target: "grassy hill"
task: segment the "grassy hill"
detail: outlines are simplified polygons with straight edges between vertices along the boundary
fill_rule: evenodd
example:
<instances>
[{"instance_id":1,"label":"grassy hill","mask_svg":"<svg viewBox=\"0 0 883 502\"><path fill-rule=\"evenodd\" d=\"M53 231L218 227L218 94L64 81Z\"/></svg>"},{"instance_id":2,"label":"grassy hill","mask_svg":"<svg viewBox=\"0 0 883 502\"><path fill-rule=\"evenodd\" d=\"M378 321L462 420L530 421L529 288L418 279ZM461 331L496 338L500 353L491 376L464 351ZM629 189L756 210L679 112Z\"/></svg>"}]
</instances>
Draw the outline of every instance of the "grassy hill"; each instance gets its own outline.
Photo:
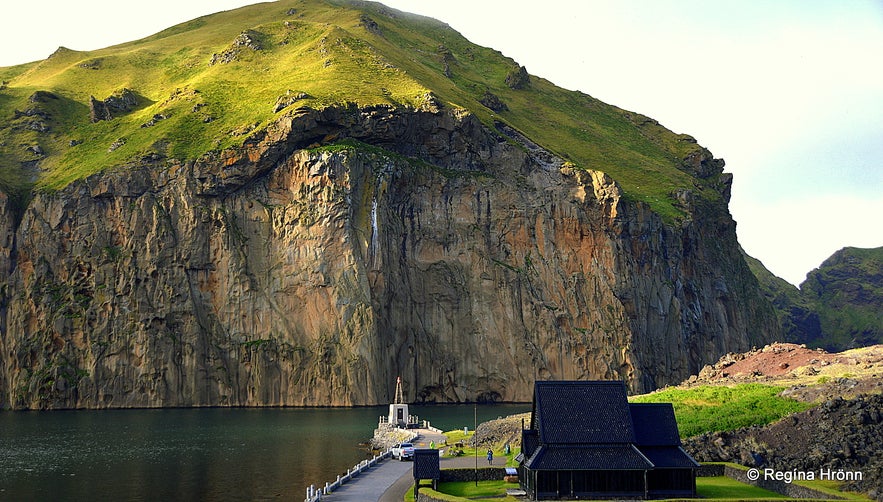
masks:
<instances>
[{"instance_id":1,"label":"grassy hill","mask_svg":"<svg viewBox=\"0 0 883 502\"><path fill-rule=\"evenodd\" d=\"M743 254L751 270L758 279L762 292L776 308L786 341L802 343L832 351L883 343L883 317L880 313L883 308L883 248L864 249L847 247L838 251L809 274L799 289L772 274L757 260Z\"/></svg>"},{"instance_id":2,"label":"grassy hill","mask_svg":"<svg viewBox=\"0 0 883 502\"><path fill-rule=\"evenodd\" d=\"M802 295L800 289L773 274L758 260L748 255L743 252L743 256L750 269L757 279L762 293L774 306L782 328L783 337L785 341L804 344L815 347L820 346L823 338L818 313L814 304Z\"/></svg>"},{"instance_id":3,"label":"grassy hill","mask_svg":"<svg viewBox=\"0 0 883 502\"><path fill-rule=\"evenodd\" d=\"M801 286L802 295L815 305L818 313L826 347L837 348L848 348L883 343L883 268L883 247L871 249L849 248L841 249L808 274Z\"/></svg>"},{"instance_id":4,"label":"grassy hill","mask_svg":"<svg viewBox=\"0 0 883 502\"><path fill-rule=\"evenodd\" d=\"M576 168L604 170L619 182L628 197L646 202L668 221L680 217L671 193L686 188L708 199L719 199L716 175L701 181L685 168L684 159L701 149L690 136L674 134L648 118L608 105L582 93L564 90L543 79L525 74L515 61L492 49L477 46L443 23L369 2L292 0L254 5L198 18L143 39L95 51L81 52L60 48L46 60L0 69L0 186L9 193L28 193L31 189L54 190L100 170L123 165L147 157L169 161L193 160L209 152L236 147L283 115L304 107L318 108L349 103L419 108L437 100L444 106L469 110L491 127L497 121L508 124L547 149L570 161ZM111 111L112 120L90 121L90 102L110 102L110 96L130 97L131 107Z\"/></svg>"}]
</instances>

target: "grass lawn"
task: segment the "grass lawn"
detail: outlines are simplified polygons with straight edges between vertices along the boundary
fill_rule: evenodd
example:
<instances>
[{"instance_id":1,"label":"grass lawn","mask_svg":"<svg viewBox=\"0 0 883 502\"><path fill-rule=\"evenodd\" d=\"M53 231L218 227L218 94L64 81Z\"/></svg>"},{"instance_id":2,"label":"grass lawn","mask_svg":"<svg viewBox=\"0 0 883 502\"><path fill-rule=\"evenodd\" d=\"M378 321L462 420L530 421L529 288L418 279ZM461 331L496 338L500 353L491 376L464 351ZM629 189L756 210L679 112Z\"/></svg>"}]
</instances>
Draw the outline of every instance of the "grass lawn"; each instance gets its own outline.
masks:
<instances>
[{"instance_id":1,"label":"grass lawn","mask_svg":"<svg viewBox=\"0 0 883 502\"><path fill-rule=\"evenodd\" d=\"M697 477L697 493L701 499L731 500L793 500L786 496L761 488L742 483L725 476ZM500 481L482 481L477 484L471 482L447 482L439 483L438 488L433 494L438 494L439 498L453 502L465 500L484 500L513 501L518 499L506 496L506 489L515 488L519 485ZM851 500L869 500L861 495L838 491L836 486L831 485L827 487L832 494ZM414 502L413 487L405 494L404 502ZM800 483L817 488L821 488L818 483ZM424 487L420 490L430 490Z\"/></svg>"},{"instance_id":2,"label":"grass lawn","mask_svg":"<svg viewBox=\"0 0 883 502\"><path fill-rule=\"evenodd\" d=\"M473 499L478 498L498 497L506 493L507 488L516 488L518 484L508 483L501 480L497 481L484 481L477 484L473 482L447 482L439 483L438 491L455 496Z\"/></svg>"},{"instance_id":3,"label":"grass lawn","mask_svg":"<svg viewBox=\"0 0 883 502\"><path fill-rule=\"evenodd\" d=\"M439 494L441 498L448 498L452 501L458 501L466 499L471 500L493 500L497 501L510 502L518 500L517 498L506 496L506 490L512 488L518 488L518 484L512 483L508 483L501 480L497 481L480 481L477 485L473 482L442 482L438 484L438 490L433 492L434 495ZM404 498L405 502L413 502L413 486L406 494ZM426 490L433 491L423 486L420 491Z\"/></svg>"},{"instance_id":4,"label":"grass lawn","mask_svg":"<svg viewBox=\"0 0 883 502\"><path fill-rule=\"evenodd\" d=\"M741 500L758 499L786 499L789 497L774 492L742 483L725 476L717 476L713 477L697 477L697 491L700 497L708 499L737 499Z\"/></svg>"},{"instance_id":5,"label":"grass lawn","mask_svg":"<svg viewBox=\"0 0 883 502\"><path fill-rule=\"evenodd\" d=\"M447 445L445 449L447 457L449 451L462 451L464 457L473 457L476 453L476 449L467 444L471 439L474 432L465 433L460 429L444 432L446 437ZM520 447L511 447L508 456L504 452L504 444L493 445L494 458L506 457L506 467L516 467L515 457L521 452ZM487 445L479 447L478 455L483 461L486 457ZM454 446L457 442L462 442L463 446L458 448Z\"/></svg>"}]
</instances>

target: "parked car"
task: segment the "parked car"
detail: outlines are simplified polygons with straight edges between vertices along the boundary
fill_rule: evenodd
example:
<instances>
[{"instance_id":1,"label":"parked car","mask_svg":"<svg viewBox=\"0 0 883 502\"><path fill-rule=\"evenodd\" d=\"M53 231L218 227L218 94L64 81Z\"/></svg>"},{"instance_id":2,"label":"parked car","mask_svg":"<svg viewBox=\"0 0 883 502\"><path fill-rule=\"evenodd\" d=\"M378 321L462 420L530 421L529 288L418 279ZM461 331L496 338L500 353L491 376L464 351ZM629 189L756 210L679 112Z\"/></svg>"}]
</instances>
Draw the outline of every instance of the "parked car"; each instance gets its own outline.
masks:
<instances>
[{"instance_id":1,"label":"parked car","mask_svg":"<svg viewBox=\"0 0 883 502\"><path fill-rule=\"evenodd\" d=\"M401 461L408 459L413 459L414 453L414 448L413 444L409 443L402 443L394 445L391 449L391 453L392 457L397 459Z\"/></svg>"}]
</instances>

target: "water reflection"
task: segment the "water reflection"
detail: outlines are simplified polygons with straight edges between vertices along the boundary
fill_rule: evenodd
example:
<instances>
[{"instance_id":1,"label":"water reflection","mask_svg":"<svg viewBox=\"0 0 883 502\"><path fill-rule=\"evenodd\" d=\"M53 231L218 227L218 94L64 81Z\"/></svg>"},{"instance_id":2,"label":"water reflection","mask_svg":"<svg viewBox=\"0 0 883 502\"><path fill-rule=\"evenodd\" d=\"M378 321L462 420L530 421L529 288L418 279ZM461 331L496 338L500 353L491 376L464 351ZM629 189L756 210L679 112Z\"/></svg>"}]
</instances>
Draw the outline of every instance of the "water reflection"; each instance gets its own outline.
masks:
<instances>
[{"instance_id":1,"label":"water reflection","mask_svg":"<svg viewBox=\"0 0 883 502\"><path fill-rule=\"evenodd\" d=\"M369 438L384 407L346 409L194 409L27 412L0 412L0 500L146 500L169 499L210 500L302 499L307 484L328 482L367 455L357 444ZM472 426L473 406L415 406L413 411L433 420L433 424L444 430ZM479 406L479 421L529 409L529 405Z\"/></svg>"}]
</instances>

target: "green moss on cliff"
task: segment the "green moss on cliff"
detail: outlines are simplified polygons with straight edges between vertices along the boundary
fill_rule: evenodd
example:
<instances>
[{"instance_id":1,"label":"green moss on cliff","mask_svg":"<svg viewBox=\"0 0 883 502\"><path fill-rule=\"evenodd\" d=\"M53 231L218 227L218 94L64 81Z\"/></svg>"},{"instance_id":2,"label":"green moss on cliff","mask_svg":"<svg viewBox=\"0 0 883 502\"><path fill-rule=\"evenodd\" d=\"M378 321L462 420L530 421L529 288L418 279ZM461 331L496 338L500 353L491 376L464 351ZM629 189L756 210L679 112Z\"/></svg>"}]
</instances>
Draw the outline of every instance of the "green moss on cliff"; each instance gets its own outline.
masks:
<instances>
[{"instance_id":1,"label":"green moss on cliff","mask_svg":"<svg viewBox=\"0 0 883 502\"><path fill-rule=\"evenodd\" d=\"M445 106L469 109L491 128L496 121L504 122L579 168L605 171L618 181L629 198L644 201L669 220L680 215L670 195L679 189L701 190L705 197L716 198L718 193L683 169L683 159L701 147L645 118L603 103L582 93L564 90L536 76L516 90L505 83L517 64L497 51L475 45L441 22L388 9L380 4L339 1L303 0L260 4L198 18L140 40L88 53L61 49L44 61L0 70L0 78L7 82L0 94L0 185L4 190L57 189L98 171L151 156L181 160L194 159L206 153L238 146L283 114L301 107L318 108L345 103L421 107L433 95ZM60 99L46 120L47 130L38 131L14 122L15 112L29 110L29 97L38 91L50 91ZM114 119L92 123L89 119L90 95L100 101L126 87L138 95L138 105L126 112L111 111ZM495 112L479 102L488 91L498 97L507 108Z\"/></svg>"}]
</instances>

